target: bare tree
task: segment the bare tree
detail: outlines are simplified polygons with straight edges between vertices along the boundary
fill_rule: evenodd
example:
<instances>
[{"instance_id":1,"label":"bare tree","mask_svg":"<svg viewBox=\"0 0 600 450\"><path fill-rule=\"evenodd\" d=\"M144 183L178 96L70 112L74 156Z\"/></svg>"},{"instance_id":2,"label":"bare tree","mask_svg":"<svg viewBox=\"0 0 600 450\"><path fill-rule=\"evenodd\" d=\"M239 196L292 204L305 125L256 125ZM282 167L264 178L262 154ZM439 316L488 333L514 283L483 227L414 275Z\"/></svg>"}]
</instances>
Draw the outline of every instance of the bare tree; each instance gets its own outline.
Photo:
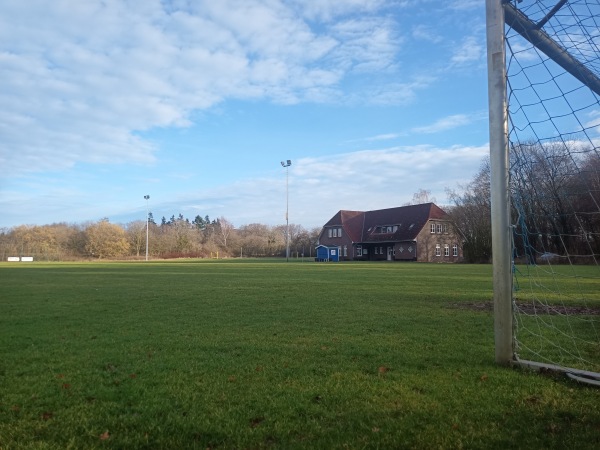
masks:
<instances>
[{"instance_id":1,"label":"bare tree","mask_svg":"<svg viewBox=\"0 0 600 450\"><path fill-rule=\"evenodd\" d=\"M219 234L220 239L222 244L225 249L227 249L227 242L228 238L234 230L234 225L222 216L217 220L217 227Z\"/></svg>"},{"instance_id":2,"label":"bare tree","mask_svg":"<svg viewBox=\"0 0 600 450\"><path fill-rule=\"evenodd\" d=\"M146 222L140 220L131 222L126 225L126 230L129 242L131 247L139 258L142 249L145 249L146 235Z\"/></svg>"},{"instance_id":3,"label":"bare tree","mask_svg":"<svg viewBox=\"0 0 600 450\"><path fill-rule=\"evenodd\" d=\"M463 248L464 256L467 261L472 263L489 262L492 254L491 226L490 171L489 161L487 158L483 163L478 174L468 185L462 187L462 192L457 192L453 190L447 190L448 199L454 204L447 211L451 218L457 233L464 238Z\"/></svg>"},{"instance_id":4,"label":"bare tree","mask_svg":"<svg viewBox=\"0 0 600 450\"><path fill-rule=\"evenodd\" d=\"M412 201L406 203L402 206L407 206L428 203L435 203L436 201L435 197L431 197L431 191L419 188L418 192L413 194Z\"/></svg>"}]
</instances>

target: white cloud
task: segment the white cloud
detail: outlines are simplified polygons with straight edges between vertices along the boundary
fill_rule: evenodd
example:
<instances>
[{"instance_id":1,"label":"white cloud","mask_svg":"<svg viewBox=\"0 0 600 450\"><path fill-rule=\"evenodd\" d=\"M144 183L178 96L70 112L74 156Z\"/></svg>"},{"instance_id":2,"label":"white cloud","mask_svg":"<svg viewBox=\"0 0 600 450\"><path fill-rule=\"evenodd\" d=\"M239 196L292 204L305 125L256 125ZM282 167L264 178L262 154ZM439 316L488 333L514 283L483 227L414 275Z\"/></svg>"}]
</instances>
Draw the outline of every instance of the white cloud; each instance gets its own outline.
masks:
<instances>
[{"instance_id":1,"label":"white cloud","mask_svg":"<svg viewBox=\"0 0 600 450\"><path fill-rule=\"evenodd\" d=\"M454 0L449 3L449 7L452 9L461 10L466 10L476 8L481 8L482 4L481 0Z\"/></svg>"},{"instance_id":2,"label":"white cloud","mask_svg":"<svg viewBox=\"0 0 600 450\"><path fill-rule=\"evenodd\" d=\"M387 134L382 134L366 138L365 141L374 141L391 140L395 139L401 136L400 134L396 133L385 133Z\"/></svg>"},{"instance_id":3,"label":"white cloud","mask_svg":"<svg viewBox=\"0 0 600 450\"><path fill-rule=\"evenodd\" d=\"M435 81L434 77L424 76L417 79L403 83L390 83L377 86L373 88L365 94L368 103L376 105L402 105L412 103L416 98L418 92L427 88ZM353 98L349 97L350 101Z\"/></svg>"},{"instance_id":4,"label":"white cloud","mask_svg":"<svg viewBox=\"0 0 600 450\"><path fill-rule=\"evenodd\" d=\"M424 25L418 25L413 28L412 33L412 37L418 40L422 40L437 44L443 41L443 37L435 32L435 28L430 26Z\"/></svg>"},{"instance_id":5,"label":"white cloud","mask_svg":"<svg viewBox=\"0 0 600 450\"><path fill-rule=\"evenodd\" d=\"M451 61L452 63L460 65L468 64L468 63L481 61L485 54L485 47L481 40L473 36L471 36L464 39L458 48L455 49Z\"/></svg>"},{"instance_id":6,"label":"white cloud","mask_svg":"<svg viewBox=\"0 0 600 450\"><path fill-rule=\"evenodd\" d=\"M588 113L589 120L584 124L584 129L587 130L593 130L596 134L600 135L600 110L594 110Z\"/></svg>"},{"instance_id":7,"label":"white cloud","mask_svg":"<svg viewBox=\"0 0 600 450\"><path fill-rule=\"evenodd\" d=\"M490 152L487 145L474 147L464 146L439 147L421 145L409 147L397 147L340 154L317 158L303 158L296 161L289 171L290 221L307 227L320 226L341 209L365 210L399 206L411 200L414 193L421 189L428 189L441 205L445 198L445 188L453 188L471 179L476 173L483 159ZM285 206L285 178L279 175L271 178L249 179L200 193L191 193L177 200L177 204L202 205L184 210L184 216L193 217L204 212L209 204L214 216L224 216L237 226L250 223L280 224L284 222ZM166 204L159 206L168 211L178 210L176 206Z\"/></svg>"},{"instance_id":8,"label":"white cloud","mask_svg":"<svg viewBox=\"0 0 600 450\"><path fill-rule=\"evenodd\" d=\"M395 35L391 21L378 17L376 18L354 18L340 22L332 26L332 34L340 41L340 45L332 53L331 59L343 67L357 71L379 71L388 69L394 65L395 55L401 42L400 38Z\"/></svg>"},{"instance_id":9,"label":"white cloud","mask_svg":"<svg viewBox=\"0 0 600 450\"><path fill-rule=\"evenodd\" d=\"M148 0L143 2L93 1L80 2L31 0L26 2L3 2L0 8L0 100L3 106L0 127L3 139L0 155L4 172L13 175L25 172L71 167L77 162L153 162L155 147L136 136L135 132L161 127L188 126L192 111L209 108L226 99L270 99L277 102L325 101L339 98L340 82L352 71L378 71L392 67L398 42L391 20L368 17L345 18L340 22L333 22L316 32L287 4L280 1L232 0L193 2ZM348 1L296 2L295 7L304 6L306 16L331 18L355 11L374 11L383 5L382 1ZM413 94L409 89L397 97L402 101Z\"/></svg>"},{"instance_id":10,"label":"white cloud","mask_svg":"<svg viewBox=\"0 0 600 450\"><path fill-rule=\"evenodd\" d=\"M336 17L353 13L366 13L374 11L386 5L386 0L292 0L291 3L295 4L297 9L306 17L311 20L329 21Z\"/></svg>"},{"instance_id":11,"label":"white cloud","mask_svg":"<svg viewBox=\"0 0 600 450\"><path fill-rule=\"evenodd\" d=\"M384 148L295 160L289 171L289 192L290 222L302 225L308 228L321 225L340 209L366 210L399 206L411 200L414 193L425 188L443 206L446 188L453 188L471 179L476 173L483 159L488 153L488 146L461 146L439 147L428 145L417 146ZM133 197L108 181L93 194L62 187L58 181L49 182L43 178L31 183L29 193L5 192L0 197L0 210L7 212L3 217L3 223L38 223L41 215L50 221L64 221L76 223L109 217L111 221L124 223L144 217L146 207L141 194ZM264 177L243 179L233 183L174 195L157 194L151 196L150 207L155 219L181 213L192 220L196 215L224 216L237 226L250 223L281 224L285 222L285 175L280 170ZM44 200L40 206L40 194Z\"/></svg>"},{"instance_id":12,"label":"white cloud","mask_svg":"<svg viewBox=\"0 0 600 450\"><path fill-rule=\"evenodd\" d=\"M431 134L449 130L458 127L466 125L472 122L472 118L470 116L463 114L457 114L446 117L440 119L429 125L417 127L413 128L411 131L415 133Z\"/></svg>"}]
</instances>

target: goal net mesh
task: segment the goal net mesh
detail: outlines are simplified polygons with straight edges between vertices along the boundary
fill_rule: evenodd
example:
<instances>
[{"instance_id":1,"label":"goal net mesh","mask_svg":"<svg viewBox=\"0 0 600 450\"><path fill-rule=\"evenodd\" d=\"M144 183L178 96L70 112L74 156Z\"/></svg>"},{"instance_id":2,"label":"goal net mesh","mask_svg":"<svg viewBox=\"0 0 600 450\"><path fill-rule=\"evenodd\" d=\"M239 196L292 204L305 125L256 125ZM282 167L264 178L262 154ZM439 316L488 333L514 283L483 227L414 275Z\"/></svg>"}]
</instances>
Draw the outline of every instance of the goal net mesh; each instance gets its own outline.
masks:
<instances>
[{"instance_id":1,"label":"goal net mesh","mask_svg":"<svg viewBox=\"0 0 600 450\"><path fill-rule=\"evenodd\" d=\"M513 233L514 291L513 299L515 350L518 359L600 373L600 2L596 0L510 1L505 7L505 26L511 209Z\"/></svg>"}]
</instances>

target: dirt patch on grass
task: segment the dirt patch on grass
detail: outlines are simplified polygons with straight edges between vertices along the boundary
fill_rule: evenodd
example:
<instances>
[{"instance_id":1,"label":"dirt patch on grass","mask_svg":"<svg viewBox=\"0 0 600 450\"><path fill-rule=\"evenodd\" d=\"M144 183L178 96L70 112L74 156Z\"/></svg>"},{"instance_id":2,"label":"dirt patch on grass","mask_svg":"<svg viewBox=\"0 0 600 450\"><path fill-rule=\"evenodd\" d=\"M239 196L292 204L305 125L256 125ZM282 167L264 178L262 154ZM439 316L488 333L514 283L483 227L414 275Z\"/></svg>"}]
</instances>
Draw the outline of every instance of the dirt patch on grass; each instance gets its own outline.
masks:
<instances>
[{"instance_id":1,"label":"dirt patch on grass","mask_svg":"<svg viewBox=\"0 0 600 450\"><path fill-rule=\"evenodd\" d=\"M520 312L525 314L550 315L600 315L600 307L571 306L557 305L547 305L517 302L517 306ZM450 305L451 308L466 309L474 311L489 312L493 312L493 302L472 302L454 303Z\"/></svg>"}]
</instances>

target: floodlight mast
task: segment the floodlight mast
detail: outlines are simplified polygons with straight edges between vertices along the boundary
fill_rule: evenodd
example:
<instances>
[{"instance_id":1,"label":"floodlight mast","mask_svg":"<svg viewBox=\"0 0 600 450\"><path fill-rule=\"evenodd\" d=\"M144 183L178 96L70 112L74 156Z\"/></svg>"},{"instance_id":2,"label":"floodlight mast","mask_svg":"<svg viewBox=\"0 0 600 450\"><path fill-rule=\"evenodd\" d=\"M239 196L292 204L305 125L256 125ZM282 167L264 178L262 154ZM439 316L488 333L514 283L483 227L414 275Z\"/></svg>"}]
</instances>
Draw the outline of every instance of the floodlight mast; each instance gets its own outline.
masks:
<instances>
[{"instance_id":1,"label":"floodlight mast","mask_svg":"<svg viewBox=\"0 0 600 450\"><path fill-rule=\"evenodd\" d=\"M149 238L148 240L149 232L149 216L148 201L150 197L149 195L144 195L144 199L146 200L147 211L146 218L146 249L145 260L148 261L148 246Z\"/></svg>"},{"instance_id":2,"label":"floodlight mast","mask_svg":"<svg viewBox=\"0 0 600 450\"><path fill-rule=\"evenodd\" d=\"M281 165L286 169L286 262L289 262L289 187L288 189L289 183L289 167L293 163L289 159L285 161L281 161Z\"/></svg>"}]
</instances>

